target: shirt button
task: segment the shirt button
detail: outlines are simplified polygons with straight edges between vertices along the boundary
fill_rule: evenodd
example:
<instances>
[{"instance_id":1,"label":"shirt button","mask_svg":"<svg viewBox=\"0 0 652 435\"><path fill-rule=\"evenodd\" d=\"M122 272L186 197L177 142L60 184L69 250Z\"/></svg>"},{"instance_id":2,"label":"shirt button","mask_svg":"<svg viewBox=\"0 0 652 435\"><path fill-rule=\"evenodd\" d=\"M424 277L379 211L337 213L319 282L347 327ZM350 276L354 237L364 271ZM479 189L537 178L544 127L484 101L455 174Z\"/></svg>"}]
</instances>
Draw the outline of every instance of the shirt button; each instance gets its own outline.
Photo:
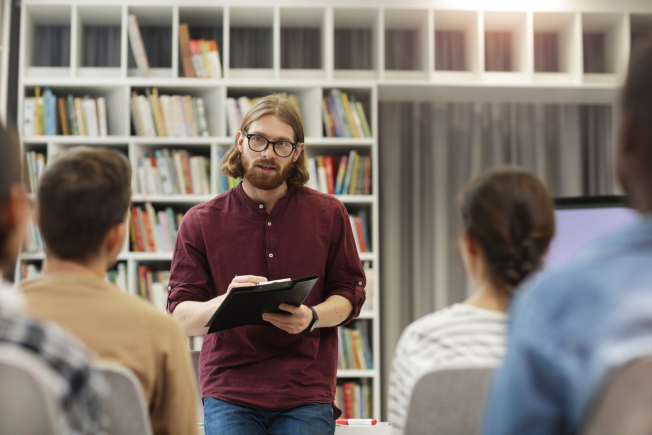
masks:
<instances>
[{"instance_id":1,"label":"shirt button","mask_svg":"<svg viewBox=\"0 0 652 435\"><path fill-rule=\"evenodd\" d=\"M259 208L262 209L263 207L262 203L261 205L260 203Z\"/></svg>"},{"instance_id":2,"label":"shirt button","mask_svg":"<svg viewBox=\"0 0 652 435\"><path fill-rule=\"evenodd\" d=\"M171 290L171 286L168 286L168 290Z\"/></svg>"},{"instance_id":3,"label":"shirt button","mask_svg":"<svg viewBox=\"0 0 652 435\"><path fill-rule=\"evenodd\" d=\"M273 257L273 253L270 253L269 256L271 259Z\"/></svg>"},{"instance_id":4,"label":"shirt button","mask_svg":"<svg viewBox=\"0 0 652 435\"><path fill-rule=\"evenodd\" d=\"M359 281L359 285L362 285L363 284L362 281Z\"/></svg>"},{"instance_id":5,"label":"shirt button","mask_svg":"<svg viewBox=\"0 0 652 435\"><path fill-rule=\"evenodd\" d=\"M268 222L268 226L271 226L272 225L271 222Z\"/></svg>"}]
</instances>

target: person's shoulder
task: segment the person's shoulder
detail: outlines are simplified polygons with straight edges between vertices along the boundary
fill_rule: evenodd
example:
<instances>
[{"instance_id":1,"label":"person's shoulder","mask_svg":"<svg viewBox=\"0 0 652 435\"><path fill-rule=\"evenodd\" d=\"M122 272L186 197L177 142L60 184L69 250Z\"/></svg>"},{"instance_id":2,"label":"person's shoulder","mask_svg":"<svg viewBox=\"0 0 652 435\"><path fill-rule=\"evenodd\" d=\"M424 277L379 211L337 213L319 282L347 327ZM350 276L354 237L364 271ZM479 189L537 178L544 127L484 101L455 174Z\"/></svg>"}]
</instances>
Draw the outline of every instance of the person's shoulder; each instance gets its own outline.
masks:
<instances>
[{"instance_id":1,"label":"person's shoulder","mask_svg":"<svg viewBox=\"0 0 652 435\"><path fill-rule=\"evenodd\" d=\"M405 330L403 335L406 339L410 338L415 339L421 339L426 335L436 335L440 333L445 333L445 331L450 324L466 316L457 305L461 304L456 304L428 314L412 322Z\"/></svg>"},{"instance_id":2,"label":"person's shoulder","mask_svg":"<svg viewBox=\"0 0 652 435\"><path fill-rule=\"evenodd\" d=\"M296 187L296 194L299 204L305 207L317 207L321 210L328 210L345 212L346 208L342 202L334 195L326 194L305 186Z\"/></svg>"}]
</instances>

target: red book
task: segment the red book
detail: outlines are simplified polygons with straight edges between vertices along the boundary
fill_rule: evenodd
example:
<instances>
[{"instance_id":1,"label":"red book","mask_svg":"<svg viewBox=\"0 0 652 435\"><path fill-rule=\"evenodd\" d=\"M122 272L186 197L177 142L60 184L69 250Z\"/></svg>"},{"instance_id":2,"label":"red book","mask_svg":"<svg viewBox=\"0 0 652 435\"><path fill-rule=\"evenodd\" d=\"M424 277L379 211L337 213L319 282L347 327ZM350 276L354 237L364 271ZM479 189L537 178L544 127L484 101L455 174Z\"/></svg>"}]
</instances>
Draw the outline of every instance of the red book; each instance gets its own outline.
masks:
<instances>
[{"instance_id":1,"label":"red book","mask_svg":"<svg viewBox=\"0 0 652 435\"><path fill-rule=\"evenodd\" d=\"M156 252L156 248L154 244L154 233L149 222L149 217L147 211L143 210L142 213L143 224L145 228L145 232L148 243L149 252Z\"/></svg>"},{"instance_id":2,"label":"red book","mask_svg":"<svg viewBox=\"0 0 652 435\"><path fill-rule=\"evenodd\" d=\"M365 165L364 184L364 188L363 192L366 196L370 194L371 172L371 156L365 156Z\"/></svg>"},{"instance_id":3,"label":"red book","mask_svg":"<svg viewBox=\"0 0 652 435\"><path fill-rule=\"evenodd\" d=\"M362 228L362 223L360 217L356 215L355 217L354 215L355 224L358 235L360 246L360 252L367 252L364 235Z\"/></svg>"},{"instance_id":4,"label":"red book","mask_svg":"<svg viewBox=\"0 0 652 435\"><path fill-rule=\"evenodd\" d=\"M144 245L142 234L142 230L140 226L138 210L136 206L132 206L132 219L134 226L137 243L137 252L146 252L146 249Z\"/></svg>"},{"instance_id":5,"label":"red book","mask_svg":"<svg viewBox=\"0 0 652 435\"><path fill-rule=\"evenodd\" d=\"M326 171L326 176L328 189L328 193L332 195L335 194L335 173L336 169L334 157L330 156L324 156L324 164Z\"/></svg>"},{"instance_id":6,"label":"red book","mask_svg":"<svg viewBox=\"0 0 652 435\"><path fill-rule=\"evenodd\" d=\"M342 387L343 393L344 399L343 397L344 402L343 406L344 416L346 418L353 418L353 385L351 382L345 382Z\"/></svg>"}]
</instances>

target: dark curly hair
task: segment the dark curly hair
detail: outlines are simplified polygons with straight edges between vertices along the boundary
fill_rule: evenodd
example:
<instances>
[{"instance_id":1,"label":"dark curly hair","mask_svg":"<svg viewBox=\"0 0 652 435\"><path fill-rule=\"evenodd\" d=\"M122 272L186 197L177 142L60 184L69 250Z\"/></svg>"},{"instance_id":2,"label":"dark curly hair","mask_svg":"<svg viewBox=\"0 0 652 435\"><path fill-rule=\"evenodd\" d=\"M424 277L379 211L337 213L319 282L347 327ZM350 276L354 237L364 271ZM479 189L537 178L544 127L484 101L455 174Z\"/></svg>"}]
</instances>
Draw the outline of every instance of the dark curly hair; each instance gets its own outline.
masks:
<instances>
[{"instance_id":1,"label":"dark curly hair","mask_svg":"<svg viewBox=\"0 0 652 435\"><path fill-rule=\"evenodd\" d=\"M0 123L0 210L4 210L8 202L11 189L21 182L22 167L21 162L20 144L17 136L13 130L7 129ZM7 244L12 233L12 229L8 222L3 219L4 213L0 213L0 269L4 269L14 261L14 253L9 252Z\"/></svg>"},{"instance_id":2,"label":"dark curly hair","mask_svg":"<svg viewBox=\"0 0 652 435\"><path fill-rule=\"evenodd\" d=\"M512 166L505 166L491 169L474 177L460 193L459 201L466 233L479 244L487 260L489 278L492 283L509 294L526 277L541 265L543 257L555 232L554 209L553 201L545 185L531 172L523 168Z\"/></svg>"}]
</instances>

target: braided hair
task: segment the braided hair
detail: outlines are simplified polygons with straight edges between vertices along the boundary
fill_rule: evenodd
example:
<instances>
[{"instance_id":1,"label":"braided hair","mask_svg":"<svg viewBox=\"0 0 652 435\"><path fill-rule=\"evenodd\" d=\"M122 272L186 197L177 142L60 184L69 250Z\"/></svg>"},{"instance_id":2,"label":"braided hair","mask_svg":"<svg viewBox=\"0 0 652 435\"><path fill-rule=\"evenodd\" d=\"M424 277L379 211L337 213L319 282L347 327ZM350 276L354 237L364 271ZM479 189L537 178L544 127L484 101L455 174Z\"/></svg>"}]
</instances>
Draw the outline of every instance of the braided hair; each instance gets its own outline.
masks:
<instances>
[{"instance_id":1,"label":"braided hair","mask_svg":"<svg viewBox=\"0 0 652 435\"><path fill-rule=\"evenodd\" d=\"M541 266L543 257L555 232L554 209L552 198L543 183L530 171L514 166L504 166L491 169L474 177L460 193L459 200L465 231L480 246L487 260L489 278L492 283L509 294L531 273Z\"/></svg>"}]
</instances>

